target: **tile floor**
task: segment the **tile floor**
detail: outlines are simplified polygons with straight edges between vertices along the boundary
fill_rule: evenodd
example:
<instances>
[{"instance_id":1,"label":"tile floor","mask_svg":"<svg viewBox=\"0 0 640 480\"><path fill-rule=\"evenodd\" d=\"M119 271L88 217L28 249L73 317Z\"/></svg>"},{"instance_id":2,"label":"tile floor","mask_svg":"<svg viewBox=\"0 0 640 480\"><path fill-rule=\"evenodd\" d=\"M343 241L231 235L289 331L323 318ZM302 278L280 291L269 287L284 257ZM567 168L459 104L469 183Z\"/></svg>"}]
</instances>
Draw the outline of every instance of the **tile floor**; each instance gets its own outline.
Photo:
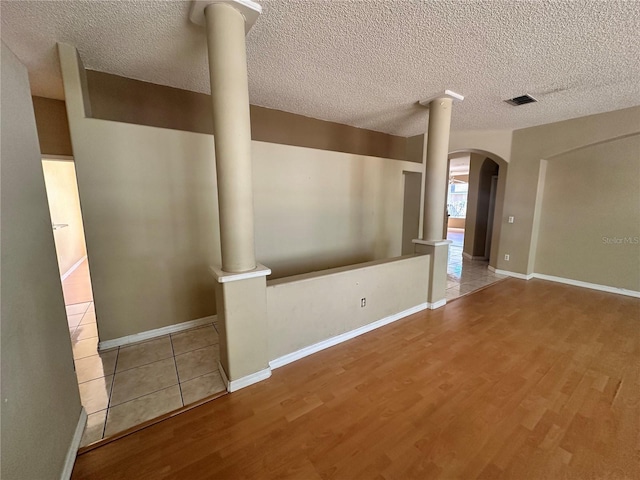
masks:
<instances>
[{"instance_id":1,"label":"tile floor","mask_svg":"<svg viewBox=\"0 0 640 480\"><path fill-rule=\"evenodd\" d=\"M65 305L70 305L91 302L93 299L90 276L88 263L86 259L85 259L80 266L69 275L62 283Z\"/></svg>"},{"instance_id":2,"label":"tile floor","mask_svg":"<svg viewBox=\"0 0 640 480\"><path fill-rule=\"evenodd\" d=\"M98 352L98 333L93 300L85 301L66 305L67 317L82 404L87 412L89 418L80 446L84 446L214 394L226 390L217 367L219 355L218 346L218 336L214 323L138 343ZM70 276L71 282L63 281L65 297L87 300L86 292L90 291L89 268L83 265Z\"/></svg>"},{"instance_id":3,"label":"tile floor","mask_svg":"<svg viewBox=\"0 0 640 480\"><path fill-rule=\"evenodd\" d=\"M446 297L447 301L454 299L506 278L504 275L496 274L488 269L488 261L469 260L464 258L462 254L464 238L464 230L460 229L448 229L447 239L453 242L449 247L449 252L447 276L447 284Z\"/></svg>"}]
</instances>

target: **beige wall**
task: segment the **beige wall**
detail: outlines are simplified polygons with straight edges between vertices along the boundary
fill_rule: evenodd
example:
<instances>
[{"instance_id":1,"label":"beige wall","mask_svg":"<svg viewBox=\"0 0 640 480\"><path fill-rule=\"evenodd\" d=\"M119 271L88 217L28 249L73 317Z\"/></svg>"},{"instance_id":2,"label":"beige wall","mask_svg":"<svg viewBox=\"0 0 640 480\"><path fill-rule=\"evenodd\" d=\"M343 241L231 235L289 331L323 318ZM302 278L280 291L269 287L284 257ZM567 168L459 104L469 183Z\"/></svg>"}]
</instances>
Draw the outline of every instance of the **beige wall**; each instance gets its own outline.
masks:
<instances>
[{"instance_id":1,"label":"beige wall","mask_svg":"<svg viewBox=\"0 0 640 480\"><path fill-rule=\"evenodd\" d=\"M107 340L208 316L215 313L214 283L208 269L210 264L219 263L219 239L216 227L218 219L215 166L212 161L213 141L210 136L75 117L70 108L71 129L85 229L86 242L101 342Z\"/></svg>"},{"instance_id":2,"label":"beige wall","mask_svg":"<svg viewBox=\"0 0 640 480\"><path fill-rule=\"evenodd\" d=\"M252 150L254 183L256 250L258 260L272 269L274 278L401 255L402 235L404 178L403 170L418 170L420 165L392 160L259 142L254 141Z\"/></svg>"},{"instance_id":3,"label":"beige wall","mask_svg":"<svg viewBox=\"0 0 640 480\"><path fill-rule=\"evenodd\" d=\"M69 269L86 255L84 232L74 163L70 161L56 160L43 160L42 164L47 192L47 196L52 223L59 224L68 224L68 226L54 231L54 236L60 275L65 274Z\"/></svg>"},{"instance_id":4,"label":"beige wall","mask_svg":"<svg viewBox=\"0 0 640 480\"><path fill-rule=\"evenodd\" d=\"M493 175L498 175L498 165L492 160L481 155L471 153L469 183L469 189L467 209L467 219L463 251L473 257L480 258L484 258L486 245L488 222L490 215L490 197L492 178Z\"/></svg>"},{"instance_id":5,"label":"beige wall","mask_svg":"<svg viewBox=\"0 0 640 480\"><path fill-rule=\"evenodd\" d=\"M425 134L415 136L406 138L406 160L416 163L423 163L423 158L424 140Z\"/></svg>"},{"instance_id":6,"label":"beige wall","mask_svg":"<svg viewBox=\"0 0 640 480\"><path fill-rule=\"evenodd\" d=\"M470 256L474 256L474 247L477 209L480 183L480 170L486 156L473 153L470 154L469 171L469 182L467 202L467 209L463 252Z\"/></svg>"},{"instance_id":7,"label":"beige wall","mask_svg":"<svg viewBox=\"0 0 640 480\"><path fill-rule=\"evenodd\" d=\"M512 130L453 130L450 136L449 153L464 152L472 152L484 154L492 158L497 156L508 163L511 159L512 139ZM454 115L456 114L454 106Z\"/></svg>"},{"instance_id":8,"label":"beige wall","mask_svg":"<svg viewBox=\"0 0 640 480\"><path fill-rule=\"evenodd\" d=\"M532 250L537 234L534 223L541 160L547 159L572 150L623 136L640 132L640 106L628 109L595 115L514 131L511 157L505 194L504 211L500 217L496 216L496 223L502 227L499 251L497 255L497 268L525 274L533 274L535 263L535 249ZM507 218L510 214L516 218L514 224L507 224ZM504 261L504 253L509 253L510 261ZM604 262L598 268L607 268ZM594 261L599 264L597 257Z\"/></svg>"},{"instance_id":9,"label":"beige wall","mask_svg":"<svg viewBox=\"0 0 640 480\"><path fill-rule=\"evenodd\" d=\"M427 254L380 261L318 273L302 275L268 282L267 297L269 344L269 359L273 360L287 354L427 302L428 279L430 258ZM361 307L361 298L366 298L366 307Z\"/></svg>"},{"instance_id":10,"label":"beige wall","mask_svg":"<svg viewBox=\"0 0 640 480\"><path fill-rule=\"evenodd\" d=\"M542 204L535 268L535 272L592 283L640 291L640 134L630 137L605 143L555 157L548 161Z\"/></svg>"},{"instance_id":11,"label":"beige wall","mask_svg":"<svg viewBox=\"0 0 640 480\"><path fill-rule=\"evenodd\" d=\"M509 177L510 164L500 158L496 157L491 159L499 165L498 180L493 221L492 242L490 254L489 265L495 268L497 266L501 250L500 246L502 241L502 229L506 222L505 215L506 202L505 200L507 184Z\"/></svg>"},{"instance_id":12,"label":"beige wall","mask_svg":"<svg viewBox=\"0 0 640 480\"><path fill-rule=\"evenodd\" d=\"M212 161L213 138L208 135L162 129L86 118L78 59L74 47L62 46L60 52L67 106L77 174L100 338L105 341L215 314L214 281L209 271L209 265L219 262L219 247L215 167Z\"/></svg>"},{"instance_id":13,"label":"beige wall","mask_svg":"<svg viewBox=\"0 0 640 480\"><path fill-rule=\"evenodd\" d=\"M202 317L215 313L214 286L207 266L219 263L219 240L213 139L210 135L114 122L84 117L83 98L75 49L63 46L61 52L66 97L85 225L85 231L101 340L107 340ZM276 277L400 255L402 239L403 170L420 170L420 165L408 162L271 143L252 141L257 260L271 268Z\"/></svg>"},{"instance_id":14,"label":"beige wall","mask_svg":"<svg viewBox=\"0 0 640 480\"><path fill-rule=\"evenodd\" d=\"M41 154L68 156L73 156L66 109L64 101L34 96L32 96Z\"/></svg>"},{"instance_id":15,"label":"beige wall","mask_svg":"<svg viewBox=\"0 0 640 480\"><path fill-rule=\"evenodd\" d=\"M2 104L1 147L1 218L1 366L1 424L2 459L0 476L5 480L18 479L60 479L67 452L80 416L81 408L61 287L47 202L35 122L26 69L2 42L1 97Z\"/></svg>"},{"instance_id":16,"label":"beige wall","mask_svg":"<svg viewBox=\"0 0 640 480\"><path fill-rule=\"evenodd\" d=\"M430 256L429 267L430 271L429 276L427 301L433 304L445 300L448 276L447 277L448 265L448 259L449 245L446 241L442 242L417 241L415 244L415 254L425 254Z\"/></svg>"},{"instance_id":17,"label":"beige wall","mask_svg":"<svg viewBox=\"0 0 640 480\"><path fill-rule=\"evenodd\" d=\"M473 152L483 154L487 154L491 157L499 157L508 163L511 159L512 137L512 130L451 130L450 135L449 150L450 154L465 152ZM407 160L419 163L422 163L424 136L426 135L423 134L407 138ZM454 105L452 116L456 116L456 109Z\"/></svg>"},{"instance_id":18,"label":"beige wall","mask_svg":"<svg viewBox=\"0 0 640 480\"><path fill-rule=\"evenodd\" d=\"M144 82L96 71L87 71L88 91L91 104L91 116L95 118L209 134L213 133L210 96L207 95ZM406 138L363 129L252 105L251 111L252 140L362 155L405 160L407 147Z\"/></svg>"},{"instance_id":19,"label":"beige wall","mask_svg":"<svg viewBox=\"0 0 640 480\"><path fill-rule=\"evenodd\" d=\"M414 254L414 247L413 240L419 238L419 234L421 203L422 177L421 173L404 171L404 199L403 212L402 235L402 242L401 255Z\"/></svg>"},{"instance_id":20,"label":"beige wall","mask_svg":"<svg viewBox=\"0 0 640 480\"><path fill-rule=\"evenodd\" d=\"M220 339L220 362L228 380L233 381L268 368L268 334L266 286L266 279L264 275L252 278L216 283L216 294L218 310L218 321L217 325Z\"/></svg>"}]
</instances>

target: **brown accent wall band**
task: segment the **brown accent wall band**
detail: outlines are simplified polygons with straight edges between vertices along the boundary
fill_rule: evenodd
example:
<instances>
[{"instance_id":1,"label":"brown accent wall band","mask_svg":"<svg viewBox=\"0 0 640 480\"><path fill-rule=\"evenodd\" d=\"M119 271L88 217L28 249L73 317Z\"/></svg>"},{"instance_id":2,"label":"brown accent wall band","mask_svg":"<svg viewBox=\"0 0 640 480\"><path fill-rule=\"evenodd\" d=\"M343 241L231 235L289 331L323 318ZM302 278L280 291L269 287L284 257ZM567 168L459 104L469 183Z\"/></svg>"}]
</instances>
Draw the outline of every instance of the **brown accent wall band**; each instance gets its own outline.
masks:
<instances>
[{"instance_id":1,"label":"brown accent wall band","mask_svg":"<svg viewBox=\"0 0 640 480\"><path fill-rule=\"evenodd\" d=\"M87 70L88 88L93 118L208 134L213 132L210 95L208 95L140 81L96 71ZM252 139L259 141L401 160L406 159L406 138L316 119L272 109L251 105Z\"/></svg>"},{"instance_id":2,"label":"brown accent wall band","mask_svg":"<svg viewBox=\"0 0 640 480\"><path fill-rule=\"evenodd\" d=\"M39 142L40 150L43 155L56 155L73 156L65 101L34 96L32 98Z\"/></svg>"}]
</instances>

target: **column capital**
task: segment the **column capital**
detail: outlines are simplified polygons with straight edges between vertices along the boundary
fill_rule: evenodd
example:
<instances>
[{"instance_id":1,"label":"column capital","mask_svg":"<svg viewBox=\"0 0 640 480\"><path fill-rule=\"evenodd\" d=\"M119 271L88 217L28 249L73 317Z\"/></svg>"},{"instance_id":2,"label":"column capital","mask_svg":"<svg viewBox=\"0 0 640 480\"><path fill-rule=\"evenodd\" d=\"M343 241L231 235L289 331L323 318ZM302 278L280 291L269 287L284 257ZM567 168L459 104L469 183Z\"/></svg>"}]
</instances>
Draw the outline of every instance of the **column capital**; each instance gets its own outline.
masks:
<instances>
[{"instance_id":1,"label":"column capital","mask_svg":"<svg viewBox=\"0 0 640 480\"><path fill-rule=\"evenodd\" d=\"M445 90L442 92L432 96L427 99L419 101L419 104L428 108L433 100L444 99L451 99L455 103L459 103L464 100L464 96L455 92L451 90Z\"/></svg>"},{"instance_id":2,"label":"column capital","mask_svg":"<svg viewBox=\"0 0 640 480\"><path fill-rule=\"evenodd\" d=\"M193 0L192 2L190 14L190 19L194 24L205 27L206 23L204 12L207 6L215 4L222 4L229 5L243 15L245 22L245 34L247 34L258 18L262 11L262 7L257 3L251 0Z\"/></svg>"}]
</instances>

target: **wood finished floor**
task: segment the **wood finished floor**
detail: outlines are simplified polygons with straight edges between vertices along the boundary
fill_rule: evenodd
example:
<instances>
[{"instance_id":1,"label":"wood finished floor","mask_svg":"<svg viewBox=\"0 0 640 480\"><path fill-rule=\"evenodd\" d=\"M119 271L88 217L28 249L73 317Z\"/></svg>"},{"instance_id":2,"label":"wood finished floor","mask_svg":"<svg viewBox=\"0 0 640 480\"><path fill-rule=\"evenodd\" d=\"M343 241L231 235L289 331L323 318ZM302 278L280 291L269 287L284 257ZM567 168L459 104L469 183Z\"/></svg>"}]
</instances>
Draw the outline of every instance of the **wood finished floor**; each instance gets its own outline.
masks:
<instances>
[{"instance_id":1,"label":"wood finished floor","mask_svg":"<svg viewBox=\"0 0 640 480\"><path fill-rule=\"evenodd\" d=\"M640 479L640 300L537 280L508 280L457 300L440 309L420 313L274 371L269 380L211 402L78 457L73 474L73 479L92 478L271 479L424 479L433 478L544 479Z\"/></svg>"}]
</instances>

